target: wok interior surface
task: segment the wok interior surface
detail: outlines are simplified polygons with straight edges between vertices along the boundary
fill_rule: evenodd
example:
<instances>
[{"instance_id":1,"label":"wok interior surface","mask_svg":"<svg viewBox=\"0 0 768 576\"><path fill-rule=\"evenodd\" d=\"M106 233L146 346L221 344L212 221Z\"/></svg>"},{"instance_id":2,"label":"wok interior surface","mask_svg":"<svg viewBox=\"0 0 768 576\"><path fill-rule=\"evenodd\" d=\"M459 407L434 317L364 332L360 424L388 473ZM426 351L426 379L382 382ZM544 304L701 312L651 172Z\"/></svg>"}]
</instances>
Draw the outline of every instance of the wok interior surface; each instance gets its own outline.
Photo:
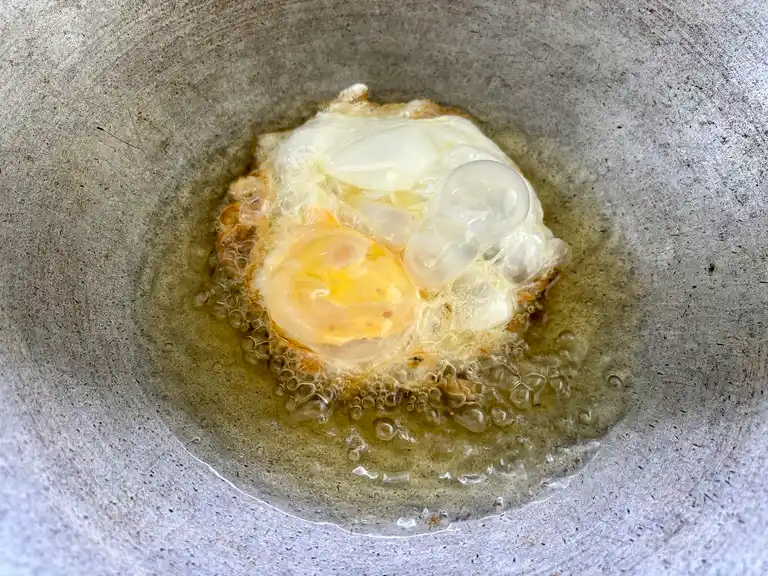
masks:
<instances>
[{"instance_id":1,"label":"wok interior surface","mask_svg":"<svg viewBox=\"0 0 768 576\"><path fill-rule=\"evenodd\" d=\"M768 519L766 500L768 320L768 109L768 10L757 2L472 2L437 4L430 2L46 2L9 0L0 5L0 189L4 201L0 223L0 542L0 573L148 574L475 573L763 573L768 562L764 541ZM640 333L628 415L602 440L603 448L585 471L546 501L514 509L500 517L457 524L452 531L409 539L374 539L285 515L239 491L188 450L171 430L177 418L169 401L151 385L155 375L137 319L138 289L153 238L246 168L254 134L295 115L307 101L321 100L360 80L385 100L427 97L466 108L487 123L515 130L522 161L540 181L557 172L562 196L590 194L633 258Z\"/></svg>"}]
</instances>

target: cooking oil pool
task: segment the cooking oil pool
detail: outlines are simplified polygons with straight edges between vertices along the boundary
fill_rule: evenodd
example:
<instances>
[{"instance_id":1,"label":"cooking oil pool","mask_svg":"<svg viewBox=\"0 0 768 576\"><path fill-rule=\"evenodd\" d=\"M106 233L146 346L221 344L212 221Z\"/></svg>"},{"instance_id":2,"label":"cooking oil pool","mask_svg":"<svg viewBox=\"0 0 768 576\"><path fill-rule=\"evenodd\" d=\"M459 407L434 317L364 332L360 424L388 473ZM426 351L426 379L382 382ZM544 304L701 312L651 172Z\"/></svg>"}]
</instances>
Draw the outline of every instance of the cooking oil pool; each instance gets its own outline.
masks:
<instances>
[{"instance_id":1,"label":"cooking oil pool","mask_svg":"<svg viewBox=\"0 0 768 576\"><path fill-rule=\"evenodd\" d=\"M213 183L190 188L179 200L183 204L158 216L156 233L148 248L137 308L153 369L146 389L159 402L168 425L194 455L205 461L242 490L289 513L312 520L332 522L352 531L385 534L404 534L438 529L456 521L496 514L545 495L586 464L598 450L598 441L623 414L629 385L636 324L631 262L621 249L620 234L602 214L588 175L565 163L552 146L528 142L513 132L483 128L521 166L536 188L550 228L573 247L573 261L533 315L530 329L500 353L457 371L446 365L432 376L433 385L409 392L388 381L376 382L359 394L344 398L332 384L303 381L292 372L275 366L274 351L244 311L211 250L215 239L214 223L228 182L235 175L230 167ZM219 163L242 166L243 151L233 149L218 156Z\"/></svg>"}]
</instances>

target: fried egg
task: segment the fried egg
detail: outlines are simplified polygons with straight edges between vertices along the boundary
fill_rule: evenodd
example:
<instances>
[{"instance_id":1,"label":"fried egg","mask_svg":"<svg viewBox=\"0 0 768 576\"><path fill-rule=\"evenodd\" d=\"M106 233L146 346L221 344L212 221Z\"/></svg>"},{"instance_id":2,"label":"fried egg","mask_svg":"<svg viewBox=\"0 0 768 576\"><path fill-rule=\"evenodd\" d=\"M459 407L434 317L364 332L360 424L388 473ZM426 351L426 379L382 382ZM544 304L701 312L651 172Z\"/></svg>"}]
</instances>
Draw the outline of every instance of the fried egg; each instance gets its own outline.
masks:
<instances>
[{"instance_id":1,"label":"fried egg","mask_svg":"<svg viewBox=\"0 0 768 576\"><path fill-rule=\"evenodd\" d=\"M542 207L531 184L511 159L463 113L426 101L380 105L368 102L366 86L355 84L304 124L290 131L267 134L259 138L255 171L230 186L229 202L219 218L218 253L220 262L242 283L243 298L268 322L270 338L281 341L303 365L325 374L357 378L401 370L415 357L454 364L467 362L504 345L533 300L537 299L567 258L569 248L544 225Z\"/></svg>"}]
</instances>

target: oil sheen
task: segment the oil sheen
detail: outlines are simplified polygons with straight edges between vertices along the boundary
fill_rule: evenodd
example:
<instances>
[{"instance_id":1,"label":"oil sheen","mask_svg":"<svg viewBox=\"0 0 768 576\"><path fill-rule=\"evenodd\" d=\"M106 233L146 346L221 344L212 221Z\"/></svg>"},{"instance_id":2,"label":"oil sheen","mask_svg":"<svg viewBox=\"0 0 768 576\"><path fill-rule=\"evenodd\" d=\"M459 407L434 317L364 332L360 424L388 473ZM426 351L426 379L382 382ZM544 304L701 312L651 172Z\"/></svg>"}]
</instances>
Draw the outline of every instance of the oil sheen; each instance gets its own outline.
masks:
<instances>
[{"instance_id":1,"label":"oil sheen","mask_svg":"<svg viewBox=\"0 0 768 576\"><path fill-rule=\"evenodd\" d=\"M153 375L146 387L158 401L169 426L189 450L244 491L287 512L311 520L332 522L352 531L401 534L439 529L459 520L481 517L542 497L594 457L601 439L626 409L636 326L631 258L623 252L619 235L593 195L590 177L546 143L528 141L513 131L482 125L483 131L521 168L536 189L549 228L571 246L572 260L543 298L530 305L528 329L477 361L441 364L420 370L417 359L403 369L418 374L420 386L402 386L396 377L369 378L349 394L338 378L308 378L283 360L285 350L273 342L267 330L243 300L242 286L221 266L215 250L217 220L227 183L235 176L231 168L211 179L158 217L140 284L137 312L146 339ZM243 151L231 150L224 155L235 167Z\"/></svg>"}]
</instances>

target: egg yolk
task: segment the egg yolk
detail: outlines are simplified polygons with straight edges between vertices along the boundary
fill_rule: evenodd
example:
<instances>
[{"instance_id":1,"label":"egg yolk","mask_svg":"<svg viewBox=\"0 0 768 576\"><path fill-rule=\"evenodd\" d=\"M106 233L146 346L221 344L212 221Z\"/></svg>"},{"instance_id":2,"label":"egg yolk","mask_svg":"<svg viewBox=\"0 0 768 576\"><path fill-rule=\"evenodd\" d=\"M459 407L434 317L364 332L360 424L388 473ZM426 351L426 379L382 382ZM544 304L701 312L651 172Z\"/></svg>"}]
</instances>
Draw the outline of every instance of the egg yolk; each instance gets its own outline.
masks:
<instances>
[{"instance_id":1,"label":"egg yolk","mask_svg":"<svg viewBox=\"0 0 768 576\"><path fill-rule=\"evenodd\" d=\"M273 322L286 337L308 348L315 350L369 340L381 340L406 336L417 319L420 300L418 289L408 276L399 257L382 244L350 228L335 226L316 229L309 227L299 228L297 237L272 251L262 267L258 287L264 304Z\"/></svg>"}]
</instances>

